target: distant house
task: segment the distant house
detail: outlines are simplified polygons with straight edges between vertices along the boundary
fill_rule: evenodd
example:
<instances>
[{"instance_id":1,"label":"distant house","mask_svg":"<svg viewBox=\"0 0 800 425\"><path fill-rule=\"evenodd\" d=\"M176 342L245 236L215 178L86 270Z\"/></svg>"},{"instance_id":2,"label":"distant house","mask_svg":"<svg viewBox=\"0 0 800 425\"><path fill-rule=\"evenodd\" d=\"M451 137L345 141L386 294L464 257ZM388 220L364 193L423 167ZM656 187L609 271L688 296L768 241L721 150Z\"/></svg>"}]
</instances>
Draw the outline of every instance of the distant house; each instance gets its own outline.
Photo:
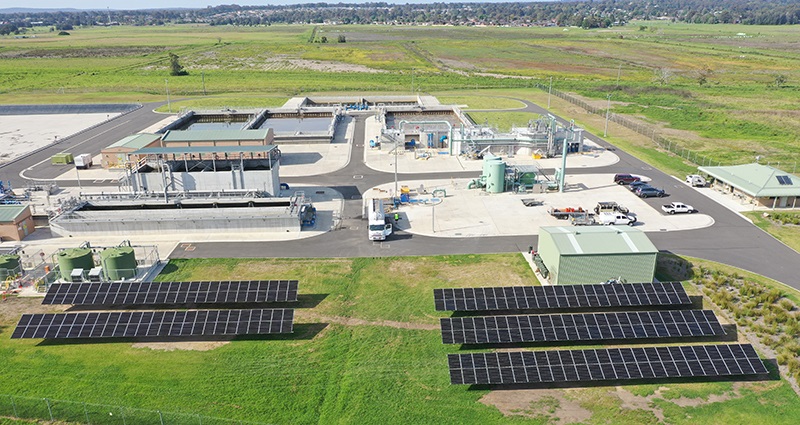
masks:
<instances>
[{"instance_id":1,"label":"distant house","mask_svg":"<svg viewBox=\"0 0 800 425\"><path fill-rule=\"evenodd\" d=\"M800 197L800 178L794 175L773 167L754 163L741 165L712 167L703 166L698 168L700 172L713 178L712 187L720 191L741 199L746 202L771 208L796 208Z\"/></svg>"},{"instance_id":2,"label":"distant house","mask_svg":"<svg viewBox=\"0 0 800 425\"><path fill-rule=\"evenodd\" d=\"M21 241L30 234L34 232L34 224L31 211L29 206L19 205L0 205L0 241L10 240L17 241Z\"/></svg>"}]
</instances>

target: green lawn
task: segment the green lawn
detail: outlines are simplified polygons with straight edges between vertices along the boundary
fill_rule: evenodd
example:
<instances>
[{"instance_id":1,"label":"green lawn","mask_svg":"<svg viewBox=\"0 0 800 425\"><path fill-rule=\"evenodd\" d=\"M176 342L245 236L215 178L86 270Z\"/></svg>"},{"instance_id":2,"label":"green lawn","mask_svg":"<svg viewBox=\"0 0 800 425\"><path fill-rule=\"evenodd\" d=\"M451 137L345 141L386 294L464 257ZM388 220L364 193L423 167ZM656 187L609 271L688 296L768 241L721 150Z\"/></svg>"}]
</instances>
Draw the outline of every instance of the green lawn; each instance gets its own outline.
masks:
<instances>
[{"instance_id":1,"label":"green lawn","mask_svg":"<svg viewBox=\"0 0 800 425\"><path fill-rule=\"evenodd\" d=\"M763 216L764 212L756 211L742 213L752 220L755 225L764 230L782 242L796 251L800 252L800 225L792 224L782 224Z\"/></svg>"},{"instance_id":2,"label":"green lawn","mask_svg":"<svg viewBox=\"0 0 800 425\"><path fill-rule=\"evenodd\" d=\"M36 340L9 340L9 336L19 314L0 314L0 351L6 372L0 384L0 394L67 400L271 423L356 423L360 424L441 423L549 423L539 408L553 409L557 401L532 402L512 416L504 416L496 407L479 402L489 391L450 386L445 355L459 350L441 343L437 319L448 315L434 312L431 289L438 287L530 284L534 280L528 265L518 254L366 259L173 260L159 280L220 279L300 279L301 294L294 336L240 339L209 351L164 351L132 346L130 342L91 344L46 344ZM622 387L627 391L664 411L668 423L715 423L792 424L800 411L796 395L785 381L733 384L729 382L668 384L669 392L656 396L655 385ZM655 411L625 408L615 386L567 390L557 393L591 412L587 423L656 424ZM43 311L37 299L8 299L5 305L12 311ZM679 395L698 399L696 408L680 408L672 401ZM729 395L727 400L708 404L710 395ZM0 396L0 416L9 413Z\"/></svg>"}]
</instances>

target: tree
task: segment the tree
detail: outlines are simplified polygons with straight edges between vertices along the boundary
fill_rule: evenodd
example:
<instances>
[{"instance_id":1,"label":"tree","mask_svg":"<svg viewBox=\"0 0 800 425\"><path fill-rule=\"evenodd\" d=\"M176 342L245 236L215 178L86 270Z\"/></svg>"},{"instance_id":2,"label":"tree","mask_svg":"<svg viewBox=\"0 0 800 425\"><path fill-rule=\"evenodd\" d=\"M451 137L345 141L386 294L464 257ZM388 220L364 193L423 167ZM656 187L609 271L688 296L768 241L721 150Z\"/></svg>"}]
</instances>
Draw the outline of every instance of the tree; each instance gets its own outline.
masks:
<instances>
[{"instance_id":1,"label":"tree","mask_svg":"<svg viewBox=\"0 0 800 425\"><path fill-rule=\"evenodd\" d=\"M171 52L169 53L170 65L170 76L179 76L188 75L188 73L179 62L179 56Z\"/></svg>"},{"instance_id":2,"label":"tree","mask_svg":"<svg viewBox=\"0 0 800 425\"><path fill-rule=\"evenodd\" d=\"M321 39L321 43L327 43L328 41L327 37L326 36L322 36Z\"/></svg>"},{"instance_id":3,"label":"tree","mask_svg":"<svg viewBox=\"0 0 800 425\"><path fill-rule=\"evenodd\" d=\"M786 76L782 74L777 74L776 76L775 74L774 86L780 88L784 86L786 84L787 80Z\"/></svg>"},{"instance_id":4,"label":"tree","mask_svg":"<svg viewBox=\"0 0 800 425\"><path fill-rule=\"evenodd\" d=\"M655 77L655 81L662 85L667 85L673 77L673 74L671 70L666 68L658 68L654 70Z\"/></svg>"},{"instance_id":5,"label":"tree","mask_svg":"<svg viewBox=\"0 0 800 425\"><path fill-rule=\"evenodd\" d=\"M345 35L339 35L338 38L338 43L346 43L346 39Z\"/></svg>"}]
</instances>

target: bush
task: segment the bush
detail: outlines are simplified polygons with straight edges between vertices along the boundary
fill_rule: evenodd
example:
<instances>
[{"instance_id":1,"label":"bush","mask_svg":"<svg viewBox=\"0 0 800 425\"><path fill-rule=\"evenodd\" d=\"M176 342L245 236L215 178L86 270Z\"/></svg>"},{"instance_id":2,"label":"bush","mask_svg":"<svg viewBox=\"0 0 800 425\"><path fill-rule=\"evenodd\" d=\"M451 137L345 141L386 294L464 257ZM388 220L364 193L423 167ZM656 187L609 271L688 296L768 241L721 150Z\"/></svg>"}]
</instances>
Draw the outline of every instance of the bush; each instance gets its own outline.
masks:
<instances>
[{"instance_id":1,"label":"bush","mask_svg":"<svg viewBox=\"0 0 800 425\"><path fill-rule=\"evenodd\" d=\"M72 35L69 32L65 31L61 31L56 35L63 36L67 36Z\"/></svg>"}]
</instances>

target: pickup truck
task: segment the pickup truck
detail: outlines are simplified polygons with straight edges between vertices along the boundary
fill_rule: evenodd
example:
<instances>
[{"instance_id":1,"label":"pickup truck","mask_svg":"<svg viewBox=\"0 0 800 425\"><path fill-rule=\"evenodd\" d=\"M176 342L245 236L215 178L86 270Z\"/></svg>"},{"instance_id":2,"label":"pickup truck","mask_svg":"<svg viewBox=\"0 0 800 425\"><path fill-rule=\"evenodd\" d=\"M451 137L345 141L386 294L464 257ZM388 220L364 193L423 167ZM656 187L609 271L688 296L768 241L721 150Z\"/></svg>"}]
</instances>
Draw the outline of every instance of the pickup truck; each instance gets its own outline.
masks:
<instances>
[{"instance_id":1,"label":"pickup truck","mask_svg":"<svg viewBox=\"0 0 800 425\"><path fill-rule=\"evenodd\" d=\"M605 225L625 225L634 226L637 220L638 219L634 216L617 212L603 212L599 214L599 223Z\"/></svg>"},{"instance_id":2,"label":"pickup truck","mask_svg":"<svg viewBox=\"0 0 800 425\"><path fill-rule=\"evenodd\" d=\"M667 213L671 214L680 213L692 213L696 211L691 205L687 205L679 202L673 202L666 205L662 205L662 210Z\"/></svg>"}]
</instances>

